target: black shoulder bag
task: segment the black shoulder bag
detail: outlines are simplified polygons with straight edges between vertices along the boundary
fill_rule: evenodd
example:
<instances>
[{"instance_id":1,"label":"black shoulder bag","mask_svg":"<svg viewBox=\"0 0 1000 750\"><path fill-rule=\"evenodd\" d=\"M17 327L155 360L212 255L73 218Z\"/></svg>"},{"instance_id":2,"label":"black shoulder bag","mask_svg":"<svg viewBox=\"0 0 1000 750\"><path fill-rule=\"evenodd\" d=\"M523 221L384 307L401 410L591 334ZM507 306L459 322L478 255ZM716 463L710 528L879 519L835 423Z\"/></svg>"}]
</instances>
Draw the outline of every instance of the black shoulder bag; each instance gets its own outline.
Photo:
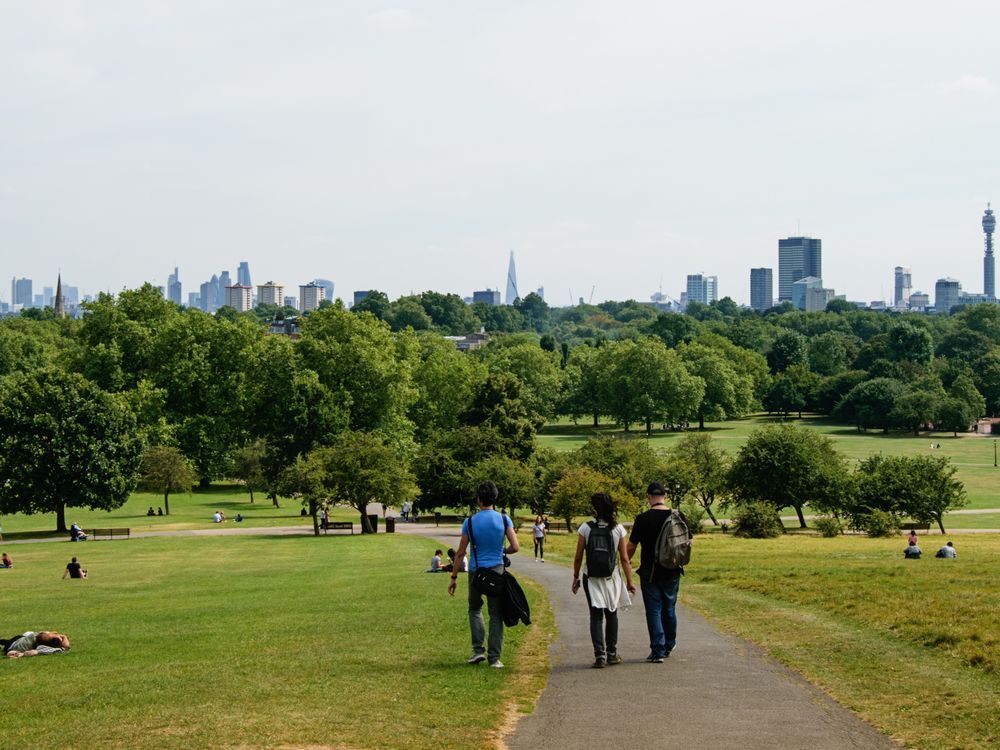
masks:
<instances>
[{"instance_id":1,"label":"black shoulder bag","mask_svg":"<svg viewBox=\"0 0 1000 750\"><path fill-rule=\"evenodd\" d=\"M503 594L506 583L504 573L498 573L489 568L479 567L478 554L473 534L473 517L470 516L468 524L469 539L476 565L476 569L471 577L471 585L483 596L499 596ZM504 532L507 530L505 525Z\"/></svg>"}]
</instances>

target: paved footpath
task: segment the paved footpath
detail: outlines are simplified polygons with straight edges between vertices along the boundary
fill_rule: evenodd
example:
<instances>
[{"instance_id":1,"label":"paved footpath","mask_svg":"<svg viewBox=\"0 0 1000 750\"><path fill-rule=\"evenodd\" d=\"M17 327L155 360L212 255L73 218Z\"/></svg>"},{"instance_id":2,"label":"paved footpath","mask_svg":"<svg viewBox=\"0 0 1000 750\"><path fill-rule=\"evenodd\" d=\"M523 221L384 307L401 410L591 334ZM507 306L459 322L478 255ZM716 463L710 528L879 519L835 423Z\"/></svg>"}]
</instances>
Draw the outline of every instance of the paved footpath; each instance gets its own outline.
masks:
<instances>
[{"instance_id":1,"label":"paved footpath","mask_svg":"<svg viewBox=\"0 0 1000 750\"><path fill-rule=\"evenodd\" d=\"M649 650L643 605L638 591L632 608L620 611L619 651L624 664L592 670L593 655L589 632L589 615L584 594L573 595L570 590L572 574L567 566L533 562L529 555L513 555L512 572L535 580L546 589L554 611L558 633L550 648L551 670L547 684L532 714L522 717L506 742L508 750L570 750L627 745L643 748L695 748L702 750L896 750L902 747L880 733L818 689L746 641L720 633L704 618L685 607L678 607L678 647L662 665L644 662ZM406 524L396 527L404 533L427 534L456 547L457 529L420 528Z\"/></svg>"}]
</instances>

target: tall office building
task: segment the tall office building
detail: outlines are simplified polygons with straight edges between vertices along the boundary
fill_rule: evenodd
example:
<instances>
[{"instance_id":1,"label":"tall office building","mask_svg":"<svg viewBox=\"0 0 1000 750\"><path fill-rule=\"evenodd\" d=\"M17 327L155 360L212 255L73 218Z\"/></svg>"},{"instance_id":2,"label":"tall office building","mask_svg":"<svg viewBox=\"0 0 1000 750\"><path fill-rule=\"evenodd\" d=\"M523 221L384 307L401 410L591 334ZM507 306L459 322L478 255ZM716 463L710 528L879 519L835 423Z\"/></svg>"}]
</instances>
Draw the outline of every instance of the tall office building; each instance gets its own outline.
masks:
<instances>
[{"instance_id":1,"label":"tall office building","mask_svg":"<svg viewBox=\"0 0 1000 750\"><path fill-rule=\"evenodd\" d=\"M501 303L501 295L499 290L494 290L487 288L489 289L478 291L474 291L472 299L473 303L482 303L493 306L499 306Z\"/></svg>"},{"instance_id":2,"label":"tall office building","mask_svg":"<svg viewBox=\"0 0 1000 750\"><path fill-rule=\"evenodd\" d=\"M311 282L326 289L326 299L333 301L334 299L334 292L335 286L333 281L328 279L316 278Z\"/></svg>"},{"instance_id":3,"label":"tall office building","mask_svg":"<svg viewBox=\"0 0 1000 750\"><path fill-rule=\"evenodd\" d=\"M982 225L985 236L984 281L984 295L990 298L995 298L995 261L994 257L992 236L996 225L996 221L992 210L989 203L982 220Z\"/></svg>"},{"instance_id":4,"label":"tall office building","mask_svg":"<svg viewBox=\"0 0 1000 750\"><path fill-rule=\"evenodd\" d=\"M218 278L214 274L211 280L201 284L199 290L199 306L202 311L208 313L212 313L217 309L216 302L216 288L218 284Z\"/></svg>"},{"instance_id":5,"label":"tall office building","mask_svg":"<svg viewBox=\"0 0 1000 750\"><path fill-rule=\"evenodd\" d=\"M11 304L30 308L33 304L33 291L32 287L33 283L31 279L23 278L20 279L14 278L12 282Z\"/></svg>"},{"instance_id":6,"label":"tall office building","mask_svg":"<svg viewBox=\"0 0 1000 750\"><path fill-rule=\"evenodd\" d=\"M174 272L168 276L167 289L167 299L171 302L179 306L183 305L182 290L182 285L179 279L178 267L175 267Z\"/></svg>"},{"instance_id":7,"label":"tall office building","mask_svg":"<svg viewBox=\"0 0 1000 750\"><path fill-rule=\"evenodd\" d=\"M317 309L325 298L325 288L314 283L308 284L299 286L299 309L302 313Z\"/></svg>"},{"instance_id":8,"label":"tall office building","mask_svg":"<svg viewBox=\"0 0 1000 750\"><path fill-rule=\"evenodd\" d=\"M779 278L778 282L779 290L778 298L779 302L792 299L792 284L800 279L811 276L822 279L822 257L821 240L807 237L791 237L779 240Z\"/></svg>"},{"instance_id":9,"label":"tall office building","mask_svg":"<svg viewBox=\"0 0 1000 750\"><path fill-rule=\"evenodd\" d=\"M773 294L773 269L769 268L752 268L750 273L751 301L751 308L757 311L762 312L772 307L774 303Z\"/></svg>"},{"instance_id":10,"label":"tall office building","mask_svg":"<svg viewBox=\"0 0 1000 750\"><path fill-rule=\"evenodd\" d=\"M216 291L216 303L217 307L221 307L227 304L227 288L233 285L228 271L222 271L218 278L218 287Z\"/></svg>"},{"instance_id":11,"label":"tall office building","mask_svg":"<svg viewBox=\"0 0 1000 750\"><path fill-rule=\"evenodd\" d=\"M792 296L791 300L794 306L800 310L807 310L806 299L808 290L823 289L823 283L821 279L813 276L808 276L795 281L792 285Z\"/></svg>"},{"instance_id":12,"label":"tall office building","mask_svg":"<svg viewBox=\"0 0 1000 750\"><path fill-rule=\"evenodd\" d=\"M686 294L688 303L695 302L699 302L703 304L708 304L718 300L717 276L707 276L703 274L693 274L687 276L687 283Z\"/></svg>"},{"instance_id":13,"label":"tall office building","mask_svg":"<svg viewBox=\"0 0 1000 750\"><path fill-rule=\"evenodd\" d=\"M237 285L244 286L253 287L252 283L248 261L241 261L238 267L237 274Z\"/></svg>"},{"instance_id":14,"label":"tall office building","mask_svg":"<svg viewBox=\"0 0 1000 750\"><path fill-rule=\"evenodd\" d=\"M240 312L247 312L253 309L253 288L237 284L232 286L226 287L226 305Z\"/></svg>"},{"instance_id":15,"label":"tall office building","mask_svg":"<svg viewBox=\"0 0 1000 750\"><path fill-rule=\"evenodd\" d=\"M512 305L514 301L518 298L518 294L516 274L515 264L513 251L511 249L510 254L507 276L505 302L506 305Z\"/></svg>"},{"instance_id":16,"label":"tall office building","mask_svg":"<svg viewBox=\"0 0 1000 750\"><path fill-rule=\"evenodd\" d=\"M285 304L284 286L281 284L277 284L272 281L269 281L265 284L257 286L257 301L259 305L274 305L280 308Z\"/></svg>"},{"instance_id":17,"label":"tall office building","mask_svg":"<svg viewBox=\"0 0 1000 750\"><path fill-rule=\"evenodd\" d=\"M188 292L188 300L187 307L193 309L201 309L201 297L199 292Z\"/></svg>"},{"instance_id":18,"label":"tall office building","mask_svg":"<svg viewBox=\"0 0 1000 750\"><path fill-rule=\"evenodd\" d=\"M44 286L43 289L43 306L48 307L54 306L54 292L53 287Z\"/></svg>"},{"instance_id":19,"label":"tall office building","mask_svg":"<svg viewBox=\"0 0 1000 750\"><path fill-rule=\"evenodd\" d=\"M935 287L935 292L934 309L935 313L944 314L949 313L954 306L959 304L959 297L961 294L961 286L959 281L951 278L944 278L937 281Z\"/></svg>"},{"instance_id":20,"label":"tall office building","mask_svg":"<svg viewBox=\"0 0 1000 750\"><path fill-rule=\"evenodd\" d=\"M898 308L903 308L908 306L908 301L912 290L911 271L910 267L895 267L894 272L894 306Z\"/></svg>"},{"instance_id":21,"label":"tall office building","mask_svg":"<svg viewBox=\"0 0 1000 750\"><path fill-rule=\"evenodd\" d=\"M353 301L352 305L356 305L363 300L368 296L371 290L358 290L353 292Z\"/></svg>"}]
</instances>

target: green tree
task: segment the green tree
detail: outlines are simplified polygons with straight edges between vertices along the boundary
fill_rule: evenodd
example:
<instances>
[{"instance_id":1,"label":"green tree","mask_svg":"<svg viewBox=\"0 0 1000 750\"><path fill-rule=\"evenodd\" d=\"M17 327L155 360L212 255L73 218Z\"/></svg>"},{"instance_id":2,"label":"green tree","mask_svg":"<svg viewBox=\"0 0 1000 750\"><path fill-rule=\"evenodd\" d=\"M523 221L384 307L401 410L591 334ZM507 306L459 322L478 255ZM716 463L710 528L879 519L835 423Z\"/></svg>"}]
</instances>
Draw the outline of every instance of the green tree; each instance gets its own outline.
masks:
<instances>
[{"instance_id":1,"label":"green tree","mask_svg":"<svg viewBox=\"0 0 1000 750\"><path fill-rule=\"evenodd\" d=\"M683 457L672 454L662 463L661 482L665 489L672 508L679 508L692 493L697 481L697 468Z\"/></svg>"},{"instance_id":2,"label":"green tree","mask_svg":"<svg viewBox=\"0 0 1000 750\"><path fill-rule=\"evenodd\" d=\"M479 322L475 317L467 304L457 294L444 294L427 290L417 298L434 325L450 335L463 335L476 330L480 327Z\"/></svg>"},{"instance_id":3,"label":"green tree","mask_svg":"<svg viewBox=\"0 0 1000 750\"><path fill-rule=\"evenodd\" d=\"M808 357L810 369L821 376L832 376L844 371L857 355L858 348L855 337L836 331L829 331L809 340L808 349Z\"/></svg>"},{"instance_id":4,"label":"green tree","mask_svg":"<svg viewBox=\"0 0 1000 750\"><path fill-rule=\"evenodd\" d=\"M189 492L197 480L197 476L182 452L173 446L149 446L142 458L140 485L148 491L163 494L165 515L170 516L169 495L178 492Z\"/></svg>"},{"instance_id":5,"label":"green tree","mask_svg":"<svg viewBox=\"0 0 1000 750\"><path fill-rule=\"evenodd\" d=\"M537 294L533 292L514 301L514 308L521 314L526 328L542 334L549 329L550 322L550 313L548 304Z\"/></svg>"},{"instance_id":6,"label":"green tree","mask_svg":"<svg viewBox=\"0 0 1000 750\"><path fill-rule=\"evenodd\" d=\"M576 461L581 465L613 478L619 484L635 497L643 497L649 482L661 479L663 467L662 459L646 441L641 439L625 439L608 435L601 435L590 439L576 451Z\"/></svg>"},{"instance_id":7,"label":"green tree","mask_svg":"<svg viewBox=\"0 0 1000 750\"><path fill-rule=\"evenodd\" d=\"M420 303L419 299L415 297L402 297L391 304L385 316L393 331L400 331L409 327L416 331L430 329L433 325L433 321Z\"/></svg>"},{"instance_id":8,"label":"green tree","mask_svg":"<svg viewBox=\"0 0 1000 750\"><path fill-rule=\"evenodd\" d=\"M464 425L493 428L502 446L500 453L527 461L534 449L534 435L543 423L539 416L531 412L522 397L522 383L517 377L504 373L492 373L475 389L471 406L459 418Z\"/></svg>"},{"instance_id":9,"label":"green tree","mask_svg":"<svg viewBox=\"0 0 1000 750\"><path fill-rule=\"evenodd\" d=\"M608 364L610 358L604 355L605 350L589 346L577 346L570 352L564 373L565 383L564 399L560 412L571 416L574 420L584 415L592 417L594 427L598 426L600 417L607 412Z\"/></svg>"},{"instance_id":10,"label":"green tree","mask_svg":"<svg viewBox=\"0 0 1000 750\"><path fill-rule=\"evenodd\" d=\"M903 393L903 385L897 381L887 378L875 378L859 384L852 389L837 406L836 413L842 418L856 424L859 429L880 428L887 433L892 425L892 416L896 401Z\"/></svg>"},{"instance_id":11,"label":"green tree","mask_svg":"<svg viewBox=\"0 0 1000 750\"><path fill-rule=\"evenodd\" d=\"M958 431L967 432L977 416L968 402L962 399L949 396L940 401L935 426L939 430L952 431L956 437Z\"/></svg>"},{"instance_id":12,"label":"green tree","mask_svg":"<svg viewBox=\"0 0 1000 750\"><path fill-rule=\"evenodd\" d=\"M532 468L523 462L506 456L492 455L472 466L468 472L472 480L469 487L477 487L480 482L488 480L495 483L499 492L498 503L501 507L506 508L512 520L516 517L516 508L533 507L537 506L538 480Z\"/></svg>"},{"instance_id":13,"label":"green tree","mask_svg":"<svg viewBox=\"0 0 1000 750\"><path fill-rule=\"evenodd\" d=\"M849 487L849 478L843 457L837 452L829 438L807 429L797 429L789 425L774 425L753 431L735 459L728 474L728 486L739 502L769 502L778 510L787 507L795 508L802 529L806 524L802 509L807 503L821 511L831 511L841 507Z\"/></svg>"},{"instance_id":14,"label":"green tree","mask_svg":"<svg viewBox=\"0 0 1000 750\"><path fill-rule=\"evenodd\" d=\"M647 328L648 333L658 337L670 348L674 348L680 344L692 341L700 334L702 327L700 323L690 316L673 313L661 313Z\"/></svg>"},{"instance_id":15,"label":"green tree","mask_svg":"<svg viewBox=\"0 0 1000 750\"><path fill-rule=\"evenodd\" d=\"M706 419L713 421L721 421L740 417L750 412L756 403L753 380L748 376L738 371L719 351L699 343L681 344L676 351L690 374L700 378L704 383L704 394L695 414L699 423L699 429L704 429Z\"/></svg>"},{"instance_id":16,"label":"green tree","mask_svg":"<svg viewBox=\"0 0 1000 750\"><path fill-rule=\"evenodd\" d=\"M949 510L961 507L967 503L963 484L954 477L956 470L945 457L916 456L891 456L875 455L862 460L857 469L857 487L854 504L851 510L855 526L863 525L863 519L874 511L886 512L895 518L908 516L919 522L935 522L944 534L943 516Z\"/></svg>"},{"instance_id":17,"label":"green tree","mask_svg":"<svg viewBox=\"0 0 1000 750\"><path fill-rule=\"evenodd\" d=\"M369 313L379 320L383 320L387 317L390 307L390 303L386 294L377 290L369 290L364 298L352 306L351 312L355 314Z\"/></svg>"},{"instance_id":18,"label":"green tree","mask_svg":"<svg viewBox=\"0 0 1000 750\"><path fill-rule=\"evenodd\" d=\"M488 427L464 426L451 430L438 430L430 432L420 445L414 463L414 470L420 493L417 504L420 509L427 510L440 506L448 507L465 511L471 508L474 498L475 483L472 477L472 468L495 456L512 457L504 452L506 446L494 428Z\"/></svg>"},{"instance_id":19,"label":"green tree","mask_svg":"<svg viewBox=\"0 0 1000 750\"><path fill-rule=\"evenodd\" d=\"M298 456L289 464L282 469L275 486L275 491L289 497L299 498L307 509L312 521L314 536L319 536L319 526L317 514L321 502L329 496L326 481L326 467L324 463L325 457L319 450L306 456ZM363 513L362 517L365 530L370 530L367 515Z\"/></svg>"},{"instance_id":20,"label":"green tree","mask_svg":"<svg viewBox=\"0 0 1000 750\"><path fill-rule=\"evenodd\" d=\"M725 451L717 447L710 435L690 433L684 436L670 451L671 458L689 465L694 471L690 490L697 501L705 510L714 525L719 525L712 509L716 502L726 493L729 469L729 459Z\"/></svg>"},{"instance_id":21,"label":"green tree","mask_svg":"<svg viewBox=\"0 0 1000 750\"><path fill-rule=\"evenodd\" d=\"M934 353L934 344L930 333L925 328L918 328L909 323L899 323L890 329L888 335L888 347L892 358L898 361L907 361L925 365L930 363Z\"/></svg>"},{"instance_id":22,"label":"green tree","mask_svg":"<svg viewBox=\"0 0 1000 750\"><path fill-rule=\"evenodd\" d=\"M267 481L264 471L264 459L266 451L266 440L259 438L236 450L232 459L232 469L234 477L242 482L249 492L250 502L254 502L254 488L260 489L266 486Z\"/></svg>"},{"instance_id":23,"label":"green tree","mask_svg":"<svg viewBox=\"0 0 1000 750\"><path fill-rule=\"evenodd\" d=\"M808 366L808 341L802 334L792 330L783 330L775 336L767 355L768 364L772 372L777 373L782 371L793 365L799 365Z\"/></svg>"},{"instance_id":24,"label":"green tree","mask_svg":"<svg viewBox=\"0 0 1000 750\"><path fill-rule=\"evenodd\" d=\"M545 351L536 343L532 342L505 346L489 346L482 350L482 358L491 372L512 374L522 382L521 397L529 411L543 419L553 418L562 393L564 377L560 364L560 356L553 351Z\"/></svg>"},{"instance_id":25,"label":"green tree","mask_svg":"<svg viewBox=\"0 0 1000 750\"><path fill-rule=\"evenodd\" d=\"M976 387L972 377L966 373L962 373L955 378L947 390L950 397L957 399L966 404L973 421L983 415L987 409L985 400Z\"/></svg>"},{"instance_id":26,"label":"green tree","mask_svg":"<svg viewBox=\"0 0 1000 750\"><path fill-rule=\"evenodd\" d=\"M66 506L106 510L118 508L126 501L136 484L142 451L141 439L137 436L135 418L124 403L78 375L51 368L45 368L31 373L11 375L0 382L0 438L4 447L0 454L0 513L56 513L56 531L66 532L65 511Z\"/></svg>"},{"instance_id":27,"label":"green tree","mask_svg":"<svg viewBox=\"0 0 1000 750\"><path fill-rule=\"evenodd\" d=\"M416 426L418 439L422 439L432 431L456 428L463 413L471 407L476 391L486 379L487 369L479 360L460 351L449 341L435 334L430 334L419 337L419 358L413 366L413 384L418 395L409 408L409 417Z\"/></svg>"},{"instance_id":28,"label":"green tree","mask_svg":"<svg viewBox=\"0 0 1000 750\"><path fill-rule=\"evenodd\" d=\"M627 515L638 507L638 501L611 477L585 467L569 468L552 488L550 507L552 513L566 522L568 528L572 528L573 518L592 515L591 496L599 492L608 493L617 502L620 512Z\"/></svg>"},{"instance_id":29,"label":"green tree","mask_svg":"<svg viewBox=\"0 0 1000 750\"><path fill-rule=\"evenodd\" d=\"M349 504L359 512L363 528L369 533L373 532L366 509L370 503L396 504L413 498L417 492L417 486L407 464L395 449L374 433L351 431L339 435L331 446L317 449L308 458L316 462L321 469L322 485L327 495L336 501Z\"/></svg>"}]
</instances>

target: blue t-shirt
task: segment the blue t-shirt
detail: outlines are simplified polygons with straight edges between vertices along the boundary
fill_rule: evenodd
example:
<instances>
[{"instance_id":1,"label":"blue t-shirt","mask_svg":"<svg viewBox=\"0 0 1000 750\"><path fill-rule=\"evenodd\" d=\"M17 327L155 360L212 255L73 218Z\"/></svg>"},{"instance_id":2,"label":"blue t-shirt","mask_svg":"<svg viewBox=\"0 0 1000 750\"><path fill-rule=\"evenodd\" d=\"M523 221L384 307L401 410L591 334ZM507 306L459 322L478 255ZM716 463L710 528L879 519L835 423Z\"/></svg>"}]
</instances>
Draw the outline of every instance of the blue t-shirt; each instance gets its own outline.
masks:
<instances>
[{"instance_id":1,"label":"blue t-shirt","mask_svg":"<svg viewBox=\"0 0 1000 750\"><path fill-rule=\"evenodd\" d=\"M506 528L511 524L510 519L495 510L482 510L470 519L464 520L461 531L463 535L468 535L468 523L473 522L473 535L475 542L475 550L471 550L472 542L468 553L469 570L473 571L478 567L493 567L503 564L503 553Z\"/></svg>"}]
</instances>

